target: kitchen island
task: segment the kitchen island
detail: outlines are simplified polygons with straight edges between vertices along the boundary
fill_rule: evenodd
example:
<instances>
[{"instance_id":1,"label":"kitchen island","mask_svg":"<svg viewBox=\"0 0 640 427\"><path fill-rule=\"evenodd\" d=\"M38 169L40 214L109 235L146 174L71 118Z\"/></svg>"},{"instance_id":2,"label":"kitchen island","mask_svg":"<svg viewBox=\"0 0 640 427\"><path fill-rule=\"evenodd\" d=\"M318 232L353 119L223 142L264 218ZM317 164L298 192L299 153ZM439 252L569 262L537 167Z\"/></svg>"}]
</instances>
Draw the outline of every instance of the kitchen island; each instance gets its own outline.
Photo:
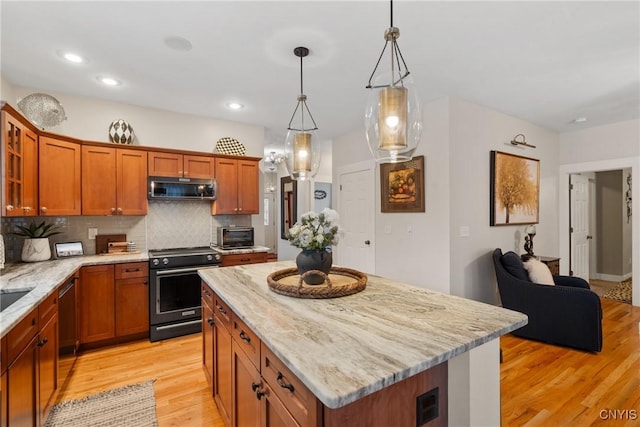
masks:
<instances>
[{"instance_id":1,"label":"kitchen island","mask_svg":"<svg viewBox=\"0 0 640 427\"><path fill-rule=\"evenodd\" d=\"M404 284L377 276L369 275L366 289L354 295L333 299L298 299L277 294L269 290L266 278L271 272L295 266L293 262L277 262L198 271L203 281L259 339L266 350L274 355L321 403L325 424L339 411L368 401L367 405L349 414L347 419L354 420L359 411L372 413L404 410L398 419L409 420L416 426L416 398L433 391L431 385L424 390L430 372L437 373L436 388L442 388L439 407L440 419L429 425L446 425L447 361L525 325L528 319L523 314L493 306ZM380 400L379 396L392 387L395 402ZM383 422L377 414L375 423ZM418 386L414 378L420 378Z\"/></svg>"}]
</instances>

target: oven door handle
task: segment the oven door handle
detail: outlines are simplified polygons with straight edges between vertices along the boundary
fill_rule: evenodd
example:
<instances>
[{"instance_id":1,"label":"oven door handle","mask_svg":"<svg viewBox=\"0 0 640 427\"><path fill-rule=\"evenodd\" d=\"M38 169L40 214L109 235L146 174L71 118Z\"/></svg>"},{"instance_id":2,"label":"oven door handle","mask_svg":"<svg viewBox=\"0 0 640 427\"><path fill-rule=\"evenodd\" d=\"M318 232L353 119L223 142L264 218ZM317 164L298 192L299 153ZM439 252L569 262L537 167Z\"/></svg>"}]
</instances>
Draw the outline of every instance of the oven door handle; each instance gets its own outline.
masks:
<instances>
[{"instance_id":1,"label":"oven door handle","mask_svg":"<svg viewBox=\"0 0 640 427\"><path fill-rule=\"evenodd\" d=\"M186 268L182 269L178 269L162 270L157 270L156 273L157 276L161 276L177 274L188 273L195 273L197 272L197 268Z\"/></svg>"}]
</instances>

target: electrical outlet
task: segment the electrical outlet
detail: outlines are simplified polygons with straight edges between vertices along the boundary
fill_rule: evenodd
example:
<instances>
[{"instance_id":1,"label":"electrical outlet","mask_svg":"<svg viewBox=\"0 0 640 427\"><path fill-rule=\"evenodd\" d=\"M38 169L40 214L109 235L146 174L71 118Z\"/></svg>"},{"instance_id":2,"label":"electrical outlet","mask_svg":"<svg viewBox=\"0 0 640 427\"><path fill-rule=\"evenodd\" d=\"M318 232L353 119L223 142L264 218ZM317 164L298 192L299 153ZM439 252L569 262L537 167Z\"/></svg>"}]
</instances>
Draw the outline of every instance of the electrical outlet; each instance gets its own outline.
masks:
<instances>
[{"instance_id":1,"label":"electrical outlet","mask_svg":"<svg viewBox=\"0 0 640 427\"><path fill-rule=\"evenodd\" d=\"M91 240L95 240L95 237L98 233L98 229L96 228L89 228L88 231L88 239Z\"/></svg>"}]
</instances>

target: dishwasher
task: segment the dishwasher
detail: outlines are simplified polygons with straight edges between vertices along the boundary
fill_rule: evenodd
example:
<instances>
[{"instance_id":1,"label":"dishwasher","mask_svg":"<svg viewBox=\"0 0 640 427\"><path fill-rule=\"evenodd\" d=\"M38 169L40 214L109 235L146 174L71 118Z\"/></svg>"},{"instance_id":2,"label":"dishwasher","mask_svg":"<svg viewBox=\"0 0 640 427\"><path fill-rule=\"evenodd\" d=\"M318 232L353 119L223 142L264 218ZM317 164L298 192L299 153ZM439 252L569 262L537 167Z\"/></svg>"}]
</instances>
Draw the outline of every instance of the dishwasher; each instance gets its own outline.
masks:
<instances>
[{"instance_id":1,"label":"dishwasher","mask_svg":"<svg viewBox=\"0 0 640 427\"><path fill-rule=\"evenodd\" d=\"M76 361L79 344L77 329L76 298L78 276L74 275L67 280L60 288L58 292L58 297L59 347L58 387L60 387L64 385Z\"/></svg>"}]
</instances>

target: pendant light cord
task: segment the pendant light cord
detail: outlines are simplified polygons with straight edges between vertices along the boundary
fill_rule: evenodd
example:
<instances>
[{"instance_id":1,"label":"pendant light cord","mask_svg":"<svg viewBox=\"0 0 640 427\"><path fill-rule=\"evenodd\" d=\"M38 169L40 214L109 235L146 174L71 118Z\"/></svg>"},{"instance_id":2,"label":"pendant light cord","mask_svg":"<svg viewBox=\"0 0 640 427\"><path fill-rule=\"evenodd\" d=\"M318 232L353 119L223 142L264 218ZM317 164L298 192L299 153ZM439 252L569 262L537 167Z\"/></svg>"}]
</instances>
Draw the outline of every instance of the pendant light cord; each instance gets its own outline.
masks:
<instances>
[{"instance_id":1,"label":"pendant light cord","mask_svg":"<svg viewBox=\"0 0 640 427\"><path fill-rule=\"evenodd\" d=\"M390 0L390 27L393 27L393 0Z\"/></svg>"}]
</instances>

